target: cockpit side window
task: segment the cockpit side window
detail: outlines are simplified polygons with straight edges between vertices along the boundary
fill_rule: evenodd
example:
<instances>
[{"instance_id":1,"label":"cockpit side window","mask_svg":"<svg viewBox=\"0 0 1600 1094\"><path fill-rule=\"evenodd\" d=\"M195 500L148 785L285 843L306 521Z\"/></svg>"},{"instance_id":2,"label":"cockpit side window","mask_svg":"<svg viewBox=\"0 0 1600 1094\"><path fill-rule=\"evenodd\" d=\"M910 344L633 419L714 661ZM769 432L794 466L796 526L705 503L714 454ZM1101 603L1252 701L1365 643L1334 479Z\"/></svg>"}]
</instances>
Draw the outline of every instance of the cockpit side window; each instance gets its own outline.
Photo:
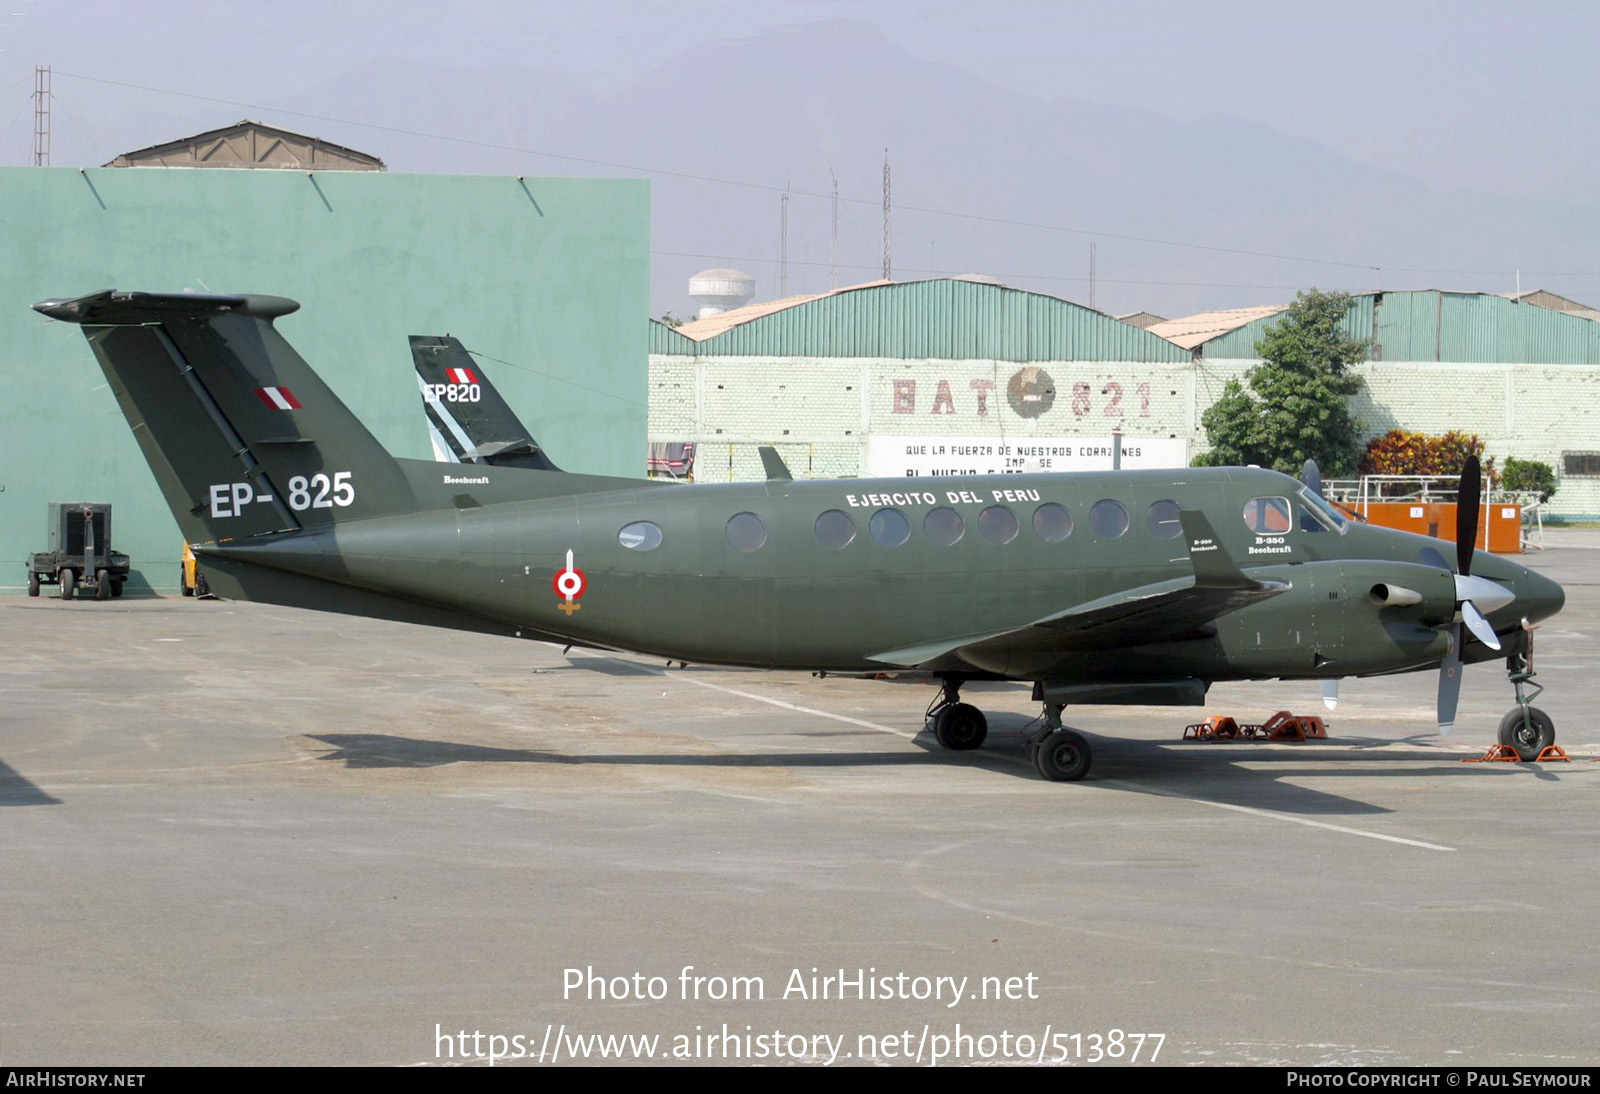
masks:
<instances>
[{"instance_id":1,"label":"cockpit side window","mask_svg":"<svg viewBox=\"0 0 1600 1094\"><path fill-rule=\"evenodd\" d=\"M1348 519L1334 506L1319 495L1307 488L1300 491L1301 528L1305 531L1318 532L1332 529L1342 534L1348 525Z\"/></svg>"}]
</instances>

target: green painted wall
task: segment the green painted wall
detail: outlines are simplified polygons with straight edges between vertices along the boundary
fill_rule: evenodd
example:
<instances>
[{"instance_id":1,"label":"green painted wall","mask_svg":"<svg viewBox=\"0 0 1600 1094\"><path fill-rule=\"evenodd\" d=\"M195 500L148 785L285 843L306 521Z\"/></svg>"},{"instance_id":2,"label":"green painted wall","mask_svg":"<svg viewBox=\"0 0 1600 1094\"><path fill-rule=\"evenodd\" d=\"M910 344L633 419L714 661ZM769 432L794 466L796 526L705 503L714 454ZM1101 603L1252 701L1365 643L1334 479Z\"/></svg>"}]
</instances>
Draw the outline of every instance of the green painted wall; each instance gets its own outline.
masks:
<instances>
[{"instance_id":1,"label":"green painted wall","mask_svg":"<svg viewBox=\"0 0 1600 1094\"><path fill-rule=\"evenodd\" d=\"M395 456L431 458L406 336L451 333L488 358L483 367L559 465L578 472L642 476L646 451L648 308L649 185L643 180L590 180L254 170L17 168L0 170L0 593L22 589L26 554L45 548L48 500L108 501L114 503L114 547L131 555L136 577L161 590L175 585L182 540L79 329L32 313L32 302L107 288L271 293L299 300L302 310L278 322L279 328Z\"/></svg>"}]
</instances>

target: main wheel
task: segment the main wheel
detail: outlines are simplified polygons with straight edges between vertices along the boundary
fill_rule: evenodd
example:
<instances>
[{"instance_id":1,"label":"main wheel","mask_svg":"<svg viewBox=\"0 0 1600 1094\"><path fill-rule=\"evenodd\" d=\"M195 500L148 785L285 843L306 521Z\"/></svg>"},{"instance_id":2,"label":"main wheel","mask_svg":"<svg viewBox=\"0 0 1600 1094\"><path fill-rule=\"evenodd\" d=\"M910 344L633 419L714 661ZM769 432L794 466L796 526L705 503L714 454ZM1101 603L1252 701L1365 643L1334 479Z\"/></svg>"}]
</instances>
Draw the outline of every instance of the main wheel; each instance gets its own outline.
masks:
<instances>
[{"instance_id":1,"label":"main wheel","mask_svg":"<svg viewBox=\"0 0 1600 1094\"><path fill-rule=\"evenodd\" d=\"M1522 761L1534 761L1543 749L1554 743L1555 735L1553 720L1539 708L1528 707L1528 718L1524 718L1521 706L1508 712L1501 720L1498 733L1498 743L1515 749Z\"/></svg>"},{"instance_id":2,"label":"main wheel","mask_svg":"<svg viewBox=\"0 0 1600 1094\"><path fill-rule=\"evenodd\" d=\"M113 597L116 598L123 596L124 579L113 579L111 591Z\"/></svg>"},{"instance_id":3,"label":"main wheel","mask_svg":"<svg viewBox=\"0 0 1600 1094\"><path fill-rule=\"evenodd\" d=\"M76 572L70 568L63 568L59 573L59 580L61 591L60 596L62 600L72 600L76 589Z\"/></svg>"},{"instance_id":4,"label":"main wheel","mask_svg":"<svg viewBox=\"0 0 1600 1094\"><path fill-rule=\"evenodd\" d=\"M112 580L109 570L103 569L98 571L96 586L96 598L103 601L109 599L112 594Z\"/></svg>"},{"instance_id":5,"label":"main wheel","mask_svg":"<svg viewBox=\"0 0 1600 1094\"><path fill-rule=\"evenodd\" d=\"M193 595L200 597L205 597L210 595L209 586L203 573L197 567Z\"/></svg>"},{"instance_id":6,"label":"main wheel","mask_svg":"<svg viewBox=\"0 0 1600 1094\"><path fill-rule=\"evenodd\" d=\"M966 703L956 703L940 709L933 719L933 732L938 743L946 749L960 751L977 749L984 743L987 733L986 717L978 708Z\"/></svg>"},{"instance_id":7,"label":"main wheel","mask_svg":"<svg viewBox=\"0 0 1600 1094\"><path fill-rule=\"evenodd\" d=\"M37 572L30 571L28 578L27 595L31 597L38 597L40 594L40 589L41 585L39 576Z\"/></svg>"},{"instance_id":8,"label":"main wheel","mask_svg":"<svg viewBox=\"0 0 1600 1094\"><path fill-rule=\"evenodd\" d=\"M1033 758L1036 768L1043 778L1052 781L1076 781L1084 778L1092 765L1092 752L1086 739L1074 731L1063 729L1051 733L1033 749Z\"/></svg>"}]
</instances>

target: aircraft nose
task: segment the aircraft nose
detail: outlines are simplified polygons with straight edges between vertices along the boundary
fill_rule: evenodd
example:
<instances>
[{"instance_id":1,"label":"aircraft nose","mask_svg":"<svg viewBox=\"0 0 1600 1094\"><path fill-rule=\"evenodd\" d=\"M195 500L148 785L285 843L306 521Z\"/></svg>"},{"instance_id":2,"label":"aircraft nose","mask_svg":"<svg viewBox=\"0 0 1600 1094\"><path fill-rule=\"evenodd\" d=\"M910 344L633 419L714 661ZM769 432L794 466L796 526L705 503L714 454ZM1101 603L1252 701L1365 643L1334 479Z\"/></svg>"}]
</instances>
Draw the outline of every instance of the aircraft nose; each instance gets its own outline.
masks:
<instances>
[{"instance_id":1,"label":"aircraft nose","mask_svg":"<svg viewBox=\"0 0 1600 1094\"><path fill-rule=\"evenodd\" d=\"M1552 616L1561 610L1565 601L1565 594L1561 585L1549 578L1529 570L1524 570L1515 578L1516 608L1530 620L1536 622Z\"/></svg>"}]
</instances>

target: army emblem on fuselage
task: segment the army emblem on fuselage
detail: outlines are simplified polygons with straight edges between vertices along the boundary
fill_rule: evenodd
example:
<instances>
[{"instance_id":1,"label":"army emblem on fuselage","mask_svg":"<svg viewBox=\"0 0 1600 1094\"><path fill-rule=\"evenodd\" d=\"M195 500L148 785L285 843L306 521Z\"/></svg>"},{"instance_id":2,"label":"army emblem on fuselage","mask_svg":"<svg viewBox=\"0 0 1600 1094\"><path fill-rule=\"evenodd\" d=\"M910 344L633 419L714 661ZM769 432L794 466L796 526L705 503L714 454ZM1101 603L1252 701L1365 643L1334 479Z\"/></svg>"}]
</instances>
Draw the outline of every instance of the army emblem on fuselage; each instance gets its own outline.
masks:
<instances>
[{"instance_id":1,"label":"army emblem on fuselage","mask_svg":"<svg viewBox=\"0 0 1600 1094\"><path fill-rule=\"evenodd\" d=\"M552 583L556 594L564 599L556 606L569 617L582 608L578 602L586 591L587 581L583 571L575 568L573 551L569 549L566 554L566 563L565 568L556 572Z\"/></svg>"}]
</instances>

